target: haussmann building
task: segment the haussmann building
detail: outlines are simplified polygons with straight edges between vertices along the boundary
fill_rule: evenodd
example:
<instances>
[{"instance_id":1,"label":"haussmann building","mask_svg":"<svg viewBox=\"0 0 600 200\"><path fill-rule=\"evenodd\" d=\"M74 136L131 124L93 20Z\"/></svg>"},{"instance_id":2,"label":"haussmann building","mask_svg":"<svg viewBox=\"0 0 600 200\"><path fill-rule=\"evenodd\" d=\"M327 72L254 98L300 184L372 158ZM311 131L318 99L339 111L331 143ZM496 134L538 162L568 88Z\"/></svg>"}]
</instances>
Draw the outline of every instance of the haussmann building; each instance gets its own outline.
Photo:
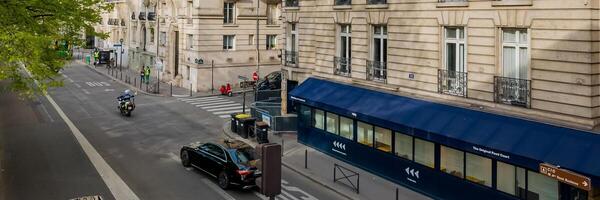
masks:
<instances>
[{"instance_id":1,"label":"haussmann building","mask_svg":"<svg viewBox=\"0 0 600 200\"><path fill-rule=\"evenodd\" d=\"M478 0L284 0L283 23L285 27L284 82L283 105L284 111L297 114L299 142L391 181L436 199L472 199L585 200L600 199L600 137L598 129L600 122L600 17L598 0ZM416 177L410 170L419 172Z\"/></svg>"}]
</instances>

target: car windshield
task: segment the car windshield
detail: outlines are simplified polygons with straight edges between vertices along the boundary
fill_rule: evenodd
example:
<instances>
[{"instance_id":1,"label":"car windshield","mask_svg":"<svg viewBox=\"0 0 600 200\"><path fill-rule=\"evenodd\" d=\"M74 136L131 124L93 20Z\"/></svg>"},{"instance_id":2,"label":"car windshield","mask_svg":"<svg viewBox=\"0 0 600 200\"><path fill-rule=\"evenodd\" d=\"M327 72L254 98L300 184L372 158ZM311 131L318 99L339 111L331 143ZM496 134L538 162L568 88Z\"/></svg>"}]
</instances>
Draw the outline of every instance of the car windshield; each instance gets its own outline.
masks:
<instances>
[{"instance_id":1,"label":"car windshield","mask_svg":"<svg viewBox=\"0 0 600 200\"><path fill-rule=\"evenodd\" d=\"M238 149L236 152L236 157L237 157L239 162L242 163L247 163L250 161L255 160L254 155L254 150L251 148L241 148L243 149Z\"/></svg>"}]
</instances>

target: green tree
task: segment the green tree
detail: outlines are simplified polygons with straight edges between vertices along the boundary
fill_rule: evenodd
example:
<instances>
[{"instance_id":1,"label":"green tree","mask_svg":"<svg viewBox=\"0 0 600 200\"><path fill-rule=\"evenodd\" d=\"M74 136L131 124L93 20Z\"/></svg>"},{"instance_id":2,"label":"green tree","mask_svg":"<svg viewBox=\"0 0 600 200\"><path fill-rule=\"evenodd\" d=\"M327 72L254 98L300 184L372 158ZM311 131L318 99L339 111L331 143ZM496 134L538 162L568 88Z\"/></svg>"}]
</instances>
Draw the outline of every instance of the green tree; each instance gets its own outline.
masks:
<instances>
[{"instance_id":1,"label":"green tree","mask_svg":"<svg viewBox=\"0 0 600 200\"><path fill-rule=\"evenodd\" d=\"M58 71L65 65L69 58L59 53L59 48L57 44L63 44L80 45L84 44L83 34L103 37L107 34L98 33L94 30L93 26L101 21L100 13L112 10L112 4L104 3L104 0L0 0L0 81L8 83L2 92L10 91L17 92L24 96L30 96L40 92L44 92L50 87L62 86L62 82L58 76ZM24 72L23 67L31 73L31 77ZM35 86L35 81L39 83L39 87Z\"/></svg>"}]
</instances>

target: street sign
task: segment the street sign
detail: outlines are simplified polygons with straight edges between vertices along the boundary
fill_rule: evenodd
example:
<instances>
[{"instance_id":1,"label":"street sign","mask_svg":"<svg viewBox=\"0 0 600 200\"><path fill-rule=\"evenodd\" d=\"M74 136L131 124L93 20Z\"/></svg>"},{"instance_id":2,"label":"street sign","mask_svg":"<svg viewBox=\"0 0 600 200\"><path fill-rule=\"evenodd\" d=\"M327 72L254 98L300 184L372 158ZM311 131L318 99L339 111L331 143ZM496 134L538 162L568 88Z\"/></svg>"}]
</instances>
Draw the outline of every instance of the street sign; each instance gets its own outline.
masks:
<instances>
[{"instance_id":1,"label":"street sign","mask_svg":"<svg viewBox=\"0 0 600 200\"><path fill-rule=\"evenodd\" d=\"M197 58L193 61L197 64L204 64L204 60L201 58Z\"/></svg>"},{"instance_id":2,"label":"street sign","mask_svg":"<svg viewBox=\"0 0 600 200\"><path fill-rule=\"evenodd\" d=\"M113 47L122 47L122 44L113 44Z\"/></svg>"},{"instance_id":3,"label":"street sign","mask_svg":"<svg viewBox=\"0 0 600 200\"><path fill-rule=\"evenodd\" d=\"M239 79L246 81L248 80L248 78L244 76L239 75L238 78Z\"/></svg>"},{"instance_id":4,"label":"street sign","mask_svg":"<svg viewBox=\"0 0 600 200\"><path fill-rule=\"evenodd\" d=\"M587 177L568 170L562 169L556 166L549 164L545 163L541 163L539 167L539 171L543 174L564 183L584 190L591 191L591 180Z\"/></svg>"}]
</instances>

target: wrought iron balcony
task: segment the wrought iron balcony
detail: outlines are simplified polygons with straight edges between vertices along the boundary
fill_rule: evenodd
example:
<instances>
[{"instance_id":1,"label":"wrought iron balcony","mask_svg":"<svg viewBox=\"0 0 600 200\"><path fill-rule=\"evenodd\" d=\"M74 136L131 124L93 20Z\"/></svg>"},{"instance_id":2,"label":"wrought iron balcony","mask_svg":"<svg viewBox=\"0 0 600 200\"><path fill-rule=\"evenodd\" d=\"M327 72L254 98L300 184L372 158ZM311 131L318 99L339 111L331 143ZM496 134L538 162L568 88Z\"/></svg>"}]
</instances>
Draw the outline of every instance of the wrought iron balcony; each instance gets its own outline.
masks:
<instances>
[{"instance_id":1,"label":"wrought iron balcony","mask_svg":"<svg viewBox=\"0 0 600 200\"><path fill-rule=\"evenodd\" d=\"M383 62L367 60L367 80L378 81L383 82L387 82L387 63Z\"/></svg>"},{"instance_id":2,"label":"wrought iron balcony","mask_svg":"<svg viewBox=\"0 0 600 200\"><path fill-rule=\"evenodd\" d=\"M457 96L467 97L467 92L468 74L465 72L451 71L438 69L438 92L440 93L452 95Z\"/></svg>"},{"instance_id":3,"label":"wrought iron balcony","mask_svg":"<svg viewBox=\"0 0 600 200\"><path fill-rule=\"evenodd\" d=\"M299 5L299 0L285 0L285 6L288 7L298 7Z\"/></svg>"},{"instance_id":4,"label":"wrought iron balcony","mask_svg":"<svg viewBox=\"0 0 600 200\"><path fill-rule=\"evenodd\" d=\"M284 60L284 65L290 67L297 67L299 62L298 53L297 51L285 51Z\"/></svg>"},{"instance_id":5,"label":"wrought iron balcony","mask_svg":"<svg viewBox=\"0 0 600 200\"><path fill-rule=\"evenodd\" d=\"M530 107L531 87L531 80L513 78L494 76L494 92L495 102L528 108Z\"/></svg>"},{"instance_id":6,"label":"wrought iron balcony","mask_svg":"<svg viewBox=\"0 0 600 200\"><path fill-rule=\"evenodd\" d=\"M456 2L468 2L468 0L438 0L439 3Z\"/></svg>"},{"instance_id":7,"label":"wrought iron balcony","mask_svg":"<svg viewBox=\"0 0 600 200\"><path fill-rule=\"evenodd\" d=\"M154 12L148 12L147 17L149 21L155 21L156 17L156 13Z\"/></svg>"},{"instance_id":8,"label":"wrought iron balcony","mask_svg":"<svg viewBox=\"0 0 600 200\"><path fill-rule=\"evenodd\" d=\"M367 0L367 4L370 5L383 4L387 4L387 0Z\"/></svg>"},{"instance_id":9,"label":"wrought iron balcony","mask_svg":"<svg viewBox=\"0 0 600 200\"><path fill-rule=\"evenodd\" d=\"M352 1L350 0L335 0L334 3L334 5L351 5Z\"/></svg>"},{"instance_id":10,"label":"wrought iron balcony","mask_svg":"<svg viewBox=\"0 0 600 200\"><path fill-rule=\"evenodd\" d=\"M335 75L348 76L348 78L351 74L351 58L335 57L334 58L334 73Z\"/></svg>"},{"instance_id":11,"label":"wrought iron balcony","mask_svg":"<svg viewBox=\"0 0 600 200\"><path fill-rule=\"evenodd\" d=\"M126 26L125 19L121 19L121 26Z\"/></svg>"},{"instance_id":12,"label":"wrought iron balcony","mask_svg":"<svg viewBox=\"0 0 600 200\"><path fill-rule=\"evenodd\" d=\"M136 20L136 17L135 12L132 12L131 18L132 20Z\"/></svg>"},{"instance_id":13,"label":"wrought iron balcony","mask_svg":"<svg viewBox=\"0 0 600 200\"><path fill-rule=\"evenodd\" d=\"M138 18L140 20L146 20L146 13L144 12L140 12Z\"/></svg>"}]
</instances>

